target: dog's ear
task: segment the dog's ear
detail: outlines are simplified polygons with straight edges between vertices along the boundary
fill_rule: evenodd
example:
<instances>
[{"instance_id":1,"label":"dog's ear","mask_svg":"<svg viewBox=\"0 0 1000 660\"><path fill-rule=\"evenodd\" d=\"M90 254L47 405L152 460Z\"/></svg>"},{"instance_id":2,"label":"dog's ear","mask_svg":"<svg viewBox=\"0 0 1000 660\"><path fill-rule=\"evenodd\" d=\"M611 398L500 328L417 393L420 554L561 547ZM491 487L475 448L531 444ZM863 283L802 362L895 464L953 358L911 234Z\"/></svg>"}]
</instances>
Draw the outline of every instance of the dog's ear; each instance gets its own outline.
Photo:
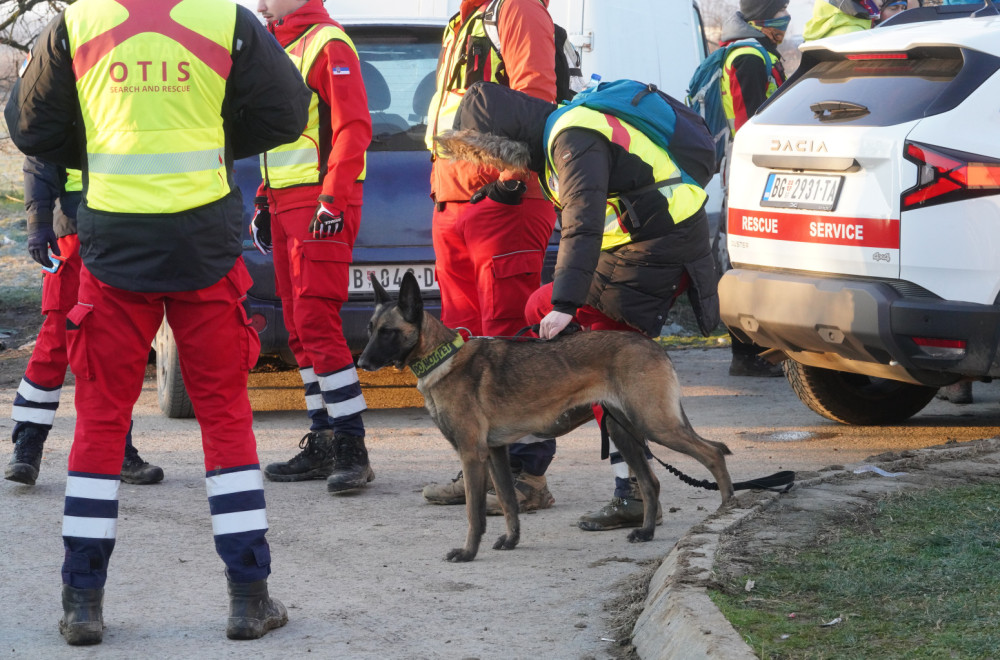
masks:
<instances>
[{"instance_id":1,"label":"dog's ear","mask_svg":"<svg viewBox=\"0 0 1000 660\"><path fill-rule=\"evenodd\" d=\"M403 317L407 322L418 326L422 323L423 305L419 284L412 272L407 271L404 275L401 283L398 302L398 308Z\"/></svg>"},{"instance_id":2,"label":"dog's ear","mask_svg":"<svg viewBox=\"0 0 1000 660\"><path fill-rule=\"evenodd\" d=\"M369 271L368 276L369 280L372 284L375 292L376 305L383 305L392 301L392 300L388 293L380 283L373 271Z\"/></svg>"}]
</instances>

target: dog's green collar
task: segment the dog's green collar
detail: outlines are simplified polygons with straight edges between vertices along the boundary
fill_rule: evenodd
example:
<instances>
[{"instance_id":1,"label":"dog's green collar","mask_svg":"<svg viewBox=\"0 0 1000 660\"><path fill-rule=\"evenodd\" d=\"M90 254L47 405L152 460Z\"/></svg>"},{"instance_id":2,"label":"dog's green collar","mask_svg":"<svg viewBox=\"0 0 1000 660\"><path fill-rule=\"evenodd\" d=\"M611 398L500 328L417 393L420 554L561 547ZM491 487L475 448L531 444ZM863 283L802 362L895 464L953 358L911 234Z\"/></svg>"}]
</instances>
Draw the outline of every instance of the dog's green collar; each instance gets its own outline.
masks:
<instances>
[{"instance_id":1,"label":"dog's green collar","mask_svg":"<svg viewBox=\"0 0 1000 660\"><path fill-rule=\"evenodd\" d=\"M417 378L421 378L425 376L455 354L464 345L465 341L459 333L455 339L448 343L443 344L439 346L429 355L421 359L416 361L409 366L411 370Z\"/></svg>"}]
</instances>

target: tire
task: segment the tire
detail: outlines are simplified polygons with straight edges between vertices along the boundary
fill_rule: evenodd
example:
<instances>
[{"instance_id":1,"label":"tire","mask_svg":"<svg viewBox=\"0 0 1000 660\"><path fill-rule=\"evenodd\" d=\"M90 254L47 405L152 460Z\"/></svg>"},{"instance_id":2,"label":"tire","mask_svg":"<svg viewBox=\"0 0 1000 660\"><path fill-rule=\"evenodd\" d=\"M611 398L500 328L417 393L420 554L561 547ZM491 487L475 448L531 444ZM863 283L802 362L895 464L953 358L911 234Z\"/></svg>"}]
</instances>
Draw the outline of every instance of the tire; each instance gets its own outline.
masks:
<instances>
[{"instance_id":1,"label":"tire","mask_svg":"<svg viewBox=\"0 0 1000 660\"><path fill-rule=\"evenodd\" d=\"M169 418L194 418L193 406L185 387L181 372L177 346L170 328L165 318L155 337L154 344L156 355L156 373L158 402L162 413Z\"/></svg>"},{"instance_id":2,"label":"tire","mask_svg":"<svg viewBox=\"0 0 1000 660\"><path fill-rule=\"evenodd\" d=\"M785 374L794 392L805 405L818 414L831 420L850 425L883 425L899 423L908 419L924 408L934 397L939 389L891 380L803 365L787 359L784 363Z\"/></svg>"}]
</instances>

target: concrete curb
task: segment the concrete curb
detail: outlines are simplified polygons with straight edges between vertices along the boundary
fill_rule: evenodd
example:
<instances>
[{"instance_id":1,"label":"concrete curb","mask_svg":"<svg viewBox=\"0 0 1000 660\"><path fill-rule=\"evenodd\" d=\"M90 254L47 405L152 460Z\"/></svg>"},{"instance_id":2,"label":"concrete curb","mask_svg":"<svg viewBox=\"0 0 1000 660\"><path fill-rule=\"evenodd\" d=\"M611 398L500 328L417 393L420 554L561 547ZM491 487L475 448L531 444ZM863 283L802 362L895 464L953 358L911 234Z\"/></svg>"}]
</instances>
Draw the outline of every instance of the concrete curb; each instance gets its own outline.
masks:
<instances>
[{"instance_id":1,"label":"concrete curb","mask_svg":"<svg viewBox=\"0 0 1000 660\"><path fill-rule=\"evenodd\" d=\"M633 628L632 641L641 660L711 659L716 660L750 660L758 657L706 594L714 579L714 563L722 535L759 515L780 501L782 494L767 492L752 492L740 496L733 508L712 514L701 524L694 527L678 541L651 579L643 611ZM859 501L854 492L870 488L869 479L853 472L861 465L875 465L889 472L896 472L925 462L932 456L935 463L972 458L1000 451L1000 438L991 438L958 445L946 445L882 456L844 467L838 466L798 481L790 492L796 496L813 495L816 502L802 504L805 511L824 506L832 508L845 502ZM829 490L835 481L845 485L834 497ZM905 487L905 480L885 484L890 488Z\"/></svg>"}]
</instances>

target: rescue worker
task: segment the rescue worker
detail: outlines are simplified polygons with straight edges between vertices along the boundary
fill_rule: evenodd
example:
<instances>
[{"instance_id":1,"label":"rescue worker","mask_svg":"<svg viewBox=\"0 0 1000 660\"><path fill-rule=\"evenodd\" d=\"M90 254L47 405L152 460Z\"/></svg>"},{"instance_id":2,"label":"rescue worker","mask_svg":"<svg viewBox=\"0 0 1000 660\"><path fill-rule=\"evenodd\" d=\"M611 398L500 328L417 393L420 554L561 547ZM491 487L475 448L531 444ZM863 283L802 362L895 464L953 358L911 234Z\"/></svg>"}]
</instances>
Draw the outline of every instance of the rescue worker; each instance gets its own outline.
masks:
<instances>
[{"instance_id":1,"label":"rescue worker","mask_svg":"<svg viewBox=\"0 0 1000 660\"><path fill-rule=\"evenodd\" d=\"M478 81L489 81L552 104L557 98L554 28L546 0L465 0L445 29L437 72L437 87L428 112L427 145L432 154L431 195L435 204L432 225L437 277L441 292L442 320L448 327L463 328L473 336L512 336L525 326L524 310L527 299L540 284L545 251L556 221L555 209L545 197L535 176L476 166L442 157L432 138L450 128L465 90ZM555 439L529 436L508 448L521 512L550 508L555 503L544 475L556 452ZM461 473L451 483L429 484L423 491L424 498L434 504L465 504L464 480ZM500 50L495 48L483 25L486 9L495 10ZM492 515L502 514L498 499L491 492L487 499L487 512Z\"/></svg>"},{"instance_id":2,"label":"rescue worker","mask_svg":"<svg viewBox=\"0 0 1000 660\"><path fill-rule=\"evenodd\" d=\"M730 127L726 158L722 168L723 199L727 199L729 156L736 131L747 122L786 79L777 47L782 43L790 20L786 7L789 0L741 0L739 9L724 23L720 45L724 47L736 41L754 39L766 50L766 56L753 46L734 47L726 56L720 81L723 105ZM732 357L729 372L730 376L777 377L784 375L781 366L773 364L759 356L765 349L759 345L743 343L730 331ZM726 238L724 228L720 223L718 242L724 245ZM722 217L725 223L727 205L724 201ZM729 268L726 262L722 268Z\"/></svg>"},{"instance_id":3,"label":"rescue worker","mask_svg":"<svg viewBox=\"0 0 1000 660\"><path fill-rule=\"evenodd\" d=\"M686 287L702 331L708 333L719 323L717 276L709 242L708 220L703 207L708 196L698 184L684 182L643 192L632 192L676 176L679 169L670 154L639 131L616 118L582 106L569 109L556 119L546 139L546 123L557 106L499 86L477 84L466 91L452 132L438 137L439 149L473 162L540 174L551 199L561 211L561 237L553 282L537 290L528 301L527 321L539 323L539 336L551 340L574 321L593 330L627 330L658 337L672 302ZM642 496L624 461L614 462L615 492L610 504L579 519L578 526L590 532L642 524ZM644 218L629 232L624 229L619 217ZM627 194L631 209L623 205Z\"/></svg>"},{"instance_id":4,"label":"rescue worker","mask_svg":"<svg viewBox=\"0 0 1000 660\"><path fill-rule=\"evenodd\" d=\"M77 215L82 262L78 302L67 316L69 359L76 381L77 425L69 459L63 527L64 547L61 632L70 645L102 642L104 586L116 535L120 473L132 408L142 389L149 347L165 315L176 338L183 377L202 431L207 490L216 550L225 564L230 600L226 636L236 639L257 638L288 621L285 608L267 592L270 564L265 503L247 388L248 372L259 352L259 339L249 324L241 303L251 282L241 256L242 200L232 180L232 162L297 138L306 122L309 95L298 72L251 11L225 0L171 0L163 3L131 0L78 0L56 16L43 32L8 100L5 117L11 139L23 152L69 168L82 168L84 196ZM149 577L150 592L167 599L169 586Z\"/></svg>"},{"instance_id":5,"label":"rescue worker","mask_svg":"<svg viewBox=\"0 0 1000 660\"><path fill-rule=\"evenodd\" d=\"M257 211L250 230L261 252L273 252L276 286L290 343L302 377L311 429L298 443L302 451L288 461L269 464L264 471L269 480L284 482L326 478L328 492L341 493L361 488L374 479L364 440L365 432L362 415L366 405L351 353L343 333L340 311L347 298L352 249L360 226L366 150L371 140L371 122L357 50L340 25L332 20L320 0L259 0L257 9L312 91L307 128L297 141L267 152L262 159L262 183L256 196Z\"/></svg>"},{"instance_id":6,"label":"rescue worker","mask_svg":"<svg viewBox=\"0 0 1000 660\"><path fill-rule=\"evenodd\" d=\"M808 41L871 29L879 18L879 6L876 0L815 0L812 15L805 25L803 33L803 40Z\"/></svg>"},{"instance_id":7,"label":"rescue worker","mask_svg":"<svg viewBox=\"0 0 1000 660\"><path fill-rule=\"evenodd\" d=\"M33 259L46 269L58 268L43 275L42 312L45 316L12 406L14 452L5 472L5 479L33 486L39 472L44 443L52 428L69 362L66 337L66 317L76 303L81 264L76 226L76 213L82 194L82 173L78 170L68 170L29 156L23 163L25 208L28 216L28 250ZM133 445L130 425L120 475L126 483L143 485L157 483L163 479L163 469L143 460ZM51 259L48 253L50 249L55 256Z\"/></svg>"}]
</instances>

